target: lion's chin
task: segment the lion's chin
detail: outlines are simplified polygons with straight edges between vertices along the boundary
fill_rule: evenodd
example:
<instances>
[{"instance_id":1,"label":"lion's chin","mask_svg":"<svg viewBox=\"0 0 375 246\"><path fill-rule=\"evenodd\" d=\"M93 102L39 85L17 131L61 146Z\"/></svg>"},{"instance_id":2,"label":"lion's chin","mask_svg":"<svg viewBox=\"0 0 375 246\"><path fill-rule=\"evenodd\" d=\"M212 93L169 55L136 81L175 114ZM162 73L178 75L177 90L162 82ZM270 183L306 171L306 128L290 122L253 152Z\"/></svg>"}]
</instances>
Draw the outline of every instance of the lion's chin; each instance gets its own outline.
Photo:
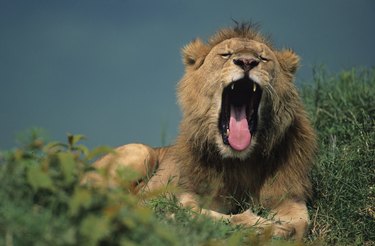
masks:
<instances>
[{"instance_id":1,"label":"lion's chin","mask_svg":"<svg viewBox=\"0 0 375 246\"><path fill-rule=\"evenodd\" d=\"M252 137L251 142L246 148L240 151L236 150L229 145L227 145L223 143L221 134L217 134L215 141L220 154L222 159L236 159L245 160L249 158L256 144L256 137Z\"/></svg>"}]
</instances>

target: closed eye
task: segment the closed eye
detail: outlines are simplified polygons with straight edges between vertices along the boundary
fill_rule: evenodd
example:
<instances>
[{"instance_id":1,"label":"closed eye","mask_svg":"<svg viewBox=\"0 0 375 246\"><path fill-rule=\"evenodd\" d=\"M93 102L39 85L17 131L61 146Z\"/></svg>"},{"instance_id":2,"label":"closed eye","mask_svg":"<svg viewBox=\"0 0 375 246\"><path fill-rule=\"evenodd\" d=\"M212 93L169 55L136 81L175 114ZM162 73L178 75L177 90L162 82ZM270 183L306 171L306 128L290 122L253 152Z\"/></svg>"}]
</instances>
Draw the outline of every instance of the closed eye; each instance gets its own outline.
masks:
<instances>
[{"instance_id":1,"label":"closed eye","mask_svg":"<svg viewBox=\"0 0 375 246\"><path fill-rule=\"evenodd\" d=\"M225 52L227 53L223 53L219 55L224 59L229 59L232 55L233 54L229 52Z\"/></svg>"},{"instance_id":2,"label":"closed eye","mask_svg":"<svg viewBox=\"0 0 375 246\"><path fill-rule=\"evenodd\" d=\"M258 59L264 62L266 62L270 61L270 59L261 55L260 54L258 58L260 58Z\"/></svg>"}]
</instances>

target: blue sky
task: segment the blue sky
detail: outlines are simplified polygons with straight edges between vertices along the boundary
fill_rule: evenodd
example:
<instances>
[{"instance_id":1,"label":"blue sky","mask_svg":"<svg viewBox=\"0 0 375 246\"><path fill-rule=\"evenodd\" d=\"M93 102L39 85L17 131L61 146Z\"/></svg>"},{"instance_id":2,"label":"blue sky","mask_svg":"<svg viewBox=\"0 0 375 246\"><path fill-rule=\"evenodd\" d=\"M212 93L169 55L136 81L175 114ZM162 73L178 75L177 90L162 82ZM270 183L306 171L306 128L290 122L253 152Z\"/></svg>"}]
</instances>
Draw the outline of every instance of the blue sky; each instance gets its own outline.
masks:
<instances>
[{"instance_id":1,"label":"blue sky","mask_svg":"<svg viewBox=\"0 0 375 246\"><path fill-rule=\"evenodd\" d=\"M46 129L51 139L64 140L67 132L84 134L88 137L85 143L91 147L105 145L115 146L131 142L141 142L156 146L161 145L163 132L166 137L166 143L172 143L177 133L180 114L175 95L176 84L184 73L179 50L195 37L207 38L219 28L232 25L232 20L252 20L260 23L264 33L271 35L277 48L290 47L302 57L302 65L297 75L297 82L308 81L312 78L312 68L318 64L324 64L331 73L354 67L375 66L374 46L375 42L375 2L371 0L352 1L348 0L325 1L271 0L264 1L236 0L189 1L175 0L148 1L142 0L33 0L0 0L0 149L15 147L15 137L17 133L31 127L40 127Z\"/></svg>"}]
</instances>

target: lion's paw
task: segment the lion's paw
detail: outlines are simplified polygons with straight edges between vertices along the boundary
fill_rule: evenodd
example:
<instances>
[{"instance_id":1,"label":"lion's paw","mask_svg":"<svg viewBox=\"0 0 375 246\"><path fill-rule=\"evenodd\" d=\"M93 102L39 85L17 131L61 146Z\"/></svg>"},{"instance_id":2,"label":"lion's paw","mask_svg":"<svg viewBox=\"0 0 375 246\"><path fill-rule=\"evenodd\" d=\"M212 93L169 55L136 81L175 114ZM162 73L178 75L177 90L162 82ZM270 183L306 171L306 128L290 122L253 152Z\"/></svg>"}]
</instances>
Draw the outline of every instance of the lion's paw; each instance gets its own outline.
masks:
<instances>
[{"instance_id":1,"label":"lion's paw","mask_svg":"<svg viewBox=\"0 0 375 246\"><path fill-rule=\"evenodd\" d=\"M287 223L265 219L256 215L249 211L245 211L245 212L231 216L230 221L233 224L238 225L242 225L250 227L254 227L258 235L270 234L275 237L286 238L284 239L292 238L296 233L295 228L291 225Z\"/></svg>"},{"instance_id":2,"label":"lion's paw","mask_svg":"<svg viewBox=\"0 0 375 246\"><path fill-rule=\"evenodd\" d=\"M291 238L295 235L296 231L294 227L288 224L282 223L284 224L281 224L277 222L274 222L272 226L272 234L275 238L276 237L287 239Z\"/></svg>"}]
</instances>

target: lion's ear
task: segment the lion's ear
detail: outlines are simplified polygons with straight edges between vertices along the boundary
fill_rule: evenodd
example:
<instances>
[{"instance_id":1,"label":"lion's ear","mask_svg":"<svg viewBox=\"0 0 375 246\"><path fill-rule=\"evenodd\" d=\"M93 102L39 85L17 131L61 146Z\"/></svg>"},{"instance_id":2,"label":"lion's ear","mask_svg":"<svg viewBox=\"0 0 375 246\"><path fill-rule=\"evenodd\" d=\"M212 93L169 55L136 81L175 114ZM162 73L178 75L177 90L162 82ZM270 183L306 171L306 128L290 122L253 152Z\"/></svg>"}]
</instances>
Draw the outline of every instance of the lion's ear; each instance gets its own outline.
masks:
<instances>
[{"instance_id":1,"label":"lion's ear","mask_svg":"<svg viewBox=\"0 0 375 246\"><path fill-rule=\"evenodd\" d=\"M197 68L203 63L204 59L208 53L209 51L209 47L200 39L196 39L194 40L188 44L182 49L183 61L187 69L188 67Z\"/></svg>"},{"instance_id":2,"label":"lion's ear","mask_svg":"<svg viewBox=\"0 0 375 246\"><path fill-rule=\"evenodd\" d=\"M294 74L297 70L299 66L300 59L298 55L293 51L289 49L285 49L278 52L276 52L277 57L280 64L283 70L289 73Z\"/></svg>"}]
</instances>

